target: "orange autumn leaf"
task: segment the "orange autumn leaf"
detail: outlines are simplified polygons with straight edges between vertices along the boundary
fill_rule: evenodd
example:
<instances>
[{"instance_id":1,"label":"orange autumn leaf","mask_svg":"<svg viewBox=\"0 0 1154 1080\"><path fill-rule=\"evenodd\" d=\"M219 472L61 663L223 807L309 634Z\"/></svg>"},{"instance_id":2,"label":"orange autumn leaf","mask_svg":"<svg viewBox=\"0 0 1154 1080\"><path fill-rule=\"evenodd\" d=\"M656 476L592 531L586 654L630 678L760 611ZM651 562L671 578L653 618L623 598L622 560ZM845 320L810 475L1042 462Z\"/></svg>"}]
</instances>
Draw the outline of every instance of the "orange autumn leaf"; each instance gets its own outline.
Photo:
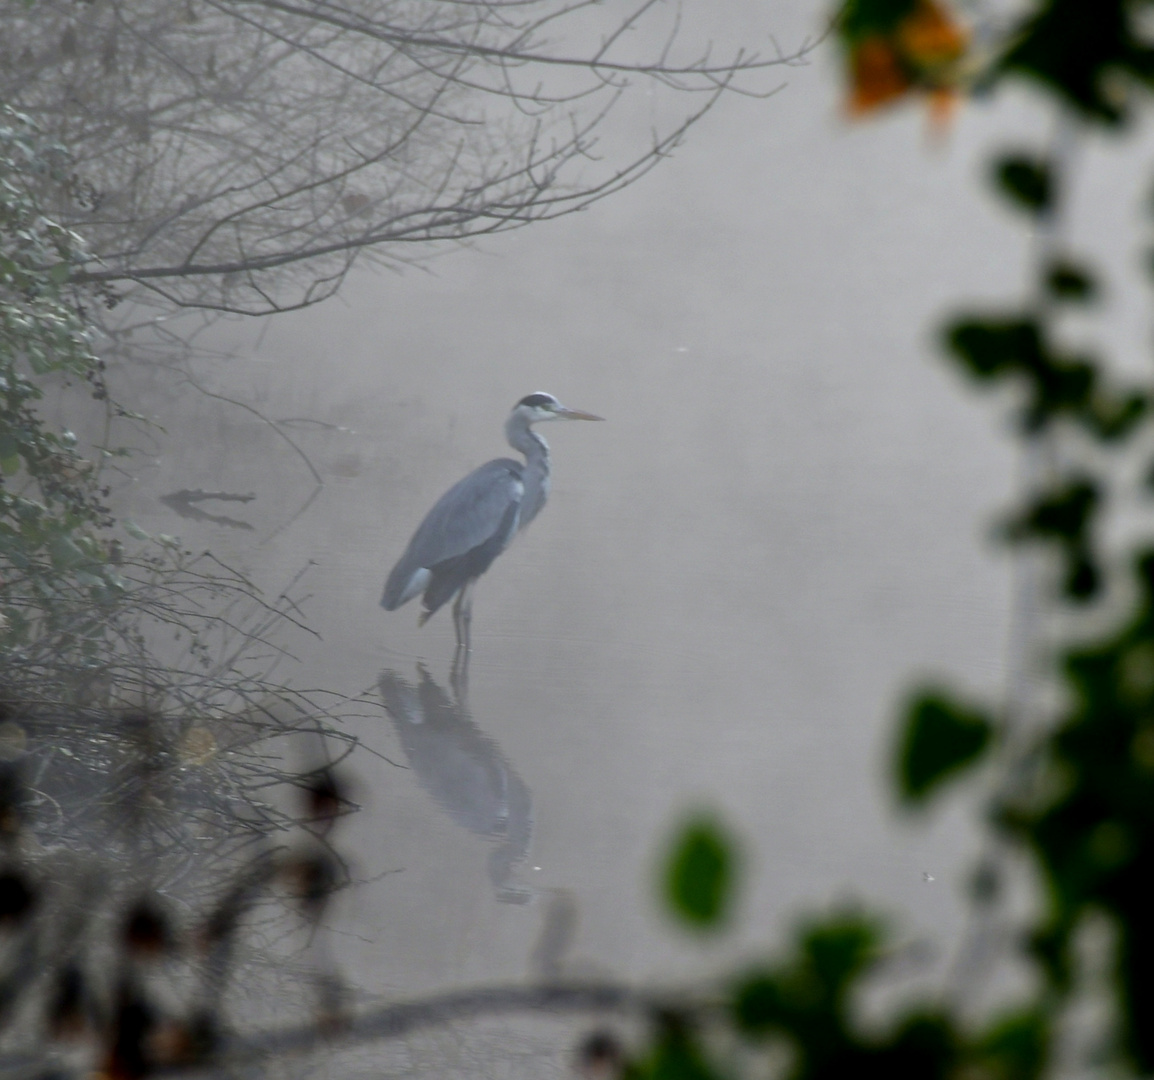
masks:
<instances>
[{"instance_id":1,"label":"orange autumn leaf","mask_svg":"<svg viewBox=\"0 0 1154 1080\"><path fill-rule=\"evenodd\" d=\"M849 52L849 89L848 110L852 116L861 116L893 103L915 91L927 95L931 122L938 128L946 126L960 100L958 71L969 42L968 33L940 0L916 0L909 13L895 25L870 33L851 44Z\"/></svg>"},{"instance_id":2,"label":"orange autumn leaf","mask_svg":"<svg viewBox=\"0 0 1154 1080\"><path fill-rule=\"evenodd\" d=\"M916 66L930 68L954 62L963 54L968 42L968 33L934 0L920 0L912 14L899 24L896 35L899 51Z\"/></svg>"},{"instance_id":3,"label":"orange autumn leaf","mask_svg":"<svg viewBox=\"0 0 1154 1080\"><path fill-rule=\"evenodd\" d=\"M929 90L928 95L928 112L930 125L933 130L943 134L949 127L961 101L961 94L957 89L944 87Z\"/></svg>"},{"instance_id":4,"label":"orange autumn leaf","mask_svg":"<svg viewBox=\"0 0 1154 1080\"><path fill-rule=\"evenodd\" d=\"M879 34L862 40L854 48L850 57L851 75L851 90L849 104L850 114L861 115L870 112L904 95L911 88L911 82L890 41Z\"/></svg>"}]
</instances>

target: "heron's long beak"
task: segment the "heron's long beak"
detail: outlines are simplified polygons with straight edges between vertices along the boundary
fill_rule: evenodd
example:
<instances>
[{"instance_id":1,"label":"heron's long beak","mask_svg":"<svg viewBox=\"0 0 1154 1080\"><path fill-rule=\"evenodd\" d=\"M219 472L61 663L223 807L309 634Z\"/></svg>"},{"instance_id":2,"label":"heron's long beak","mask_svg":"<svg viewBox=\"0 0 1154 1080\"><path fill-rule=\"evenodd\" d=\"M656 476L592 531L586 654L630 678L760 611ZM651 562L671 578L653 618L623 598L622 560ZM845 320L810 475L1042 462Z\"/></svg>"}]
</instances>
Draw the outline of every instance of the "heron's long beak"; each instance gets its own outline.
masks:
<instances>
[{"instance_id":1,"label":"heron's long beak","mask_svg":"<svg viewBox=\"0 0 1154 1080\"><path fill-rule=\"evenodd\" d=\"M604 418L593 414L581 411L561 407L556 410L555 415L559 418L575 420L598 421L603 421Z\"/></svg>"}]
</instances>

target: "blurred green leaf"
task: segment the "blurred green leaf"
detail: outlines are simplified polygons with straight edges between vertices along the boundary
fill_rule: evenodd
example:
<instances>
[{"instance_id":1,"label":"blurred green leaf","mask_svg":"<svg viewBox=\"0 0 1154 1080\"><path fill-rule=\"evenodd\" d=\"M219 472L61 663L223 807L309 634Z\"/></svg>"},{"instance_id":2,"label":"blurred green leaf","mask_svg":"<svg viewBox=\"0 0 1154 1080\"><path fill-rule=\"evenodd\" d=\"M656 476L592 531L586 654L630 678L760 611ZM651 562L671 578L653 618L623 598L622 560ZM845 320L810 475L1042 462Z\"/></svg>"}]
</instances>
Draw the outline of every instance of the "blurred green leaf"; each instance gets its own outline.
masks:
<instances>
[{"instance_id":1,"label":"blurred green leaf","mask_svg":"<svg viewBox=\"0 0 1154 1080\"><path fill-rule=\"evenodd\" d=\"M57 534L51 538L49 545L50 556L54 565L59 569L73 569L90 561L67 534Z\"/></svg>"},{"instance_id":2,"label":"blurred green leaf","mask_svg":"<svg viewBox=\"0 0 1154 1080\"><path fill-rule=\"evenodd\" d=\"M1030 318L988 318L962 317L948 326L945 333L946 345L963 364L969 374L979 379L990 379L1017 371L1041 368L1045 362L1040 330L1036 321Z\"/></svg>"},{"instance_id":3,"label":"blurred green leaf","mask_svg":"<svg viewBox=\"0 0 1154 1080\"><path fill-rule=\"evenodd\" d=\"M1051 541L1057 544L1065 561L1063 589L1069 598L1076 601L1085 601L1096 595L1101 587L1101 575L1091 549L1091 524L1100 502L1099 486L1095 479L1085 474L1077 474L1059 481L1050 489L1033 498L1019 515L1004 526L1003 535L1011 542L1036 541Z\"/></svg>"},{"instance_id":4,"label":"blurred green leaf","mask_svg":"<svg viewBox=\"0 0 1154 1080\"><path fill-rule=\"evenodd\" d=\"M1102 576L1097 564L1085 550L1074 549L1067 563L1063 580L1063 591L1071 600L1079 602L1088 601L1099 594L1102 584Z\"/></svg>"},{"instance_id":5,"label":"blurred green leaf","mask_svg":"<svg viewBox=\"0 0 1154 1080\"><path fill-rule=\"evenodd\" d=\"M1154 50L1137 36L1135 9L1142 6L1129 0L1041 0L1015 32L1007 36L1014 43L998 64L999 73L1021 75L1040 83L1066 103L1074 106L1083 117L1114 126L1126 117L1126 96L1118 81L1123 75L1149 82L1154 66Z\"/></svg>"},{"instance_id":6,"label":"blurred green leaf","mask_svg":"<svg viewBox=\"0 0 1154 1080\"><path fill-rule=\"evenodd\" d=\"M876 959L883 935L877 919L854 912L814 922L805 927L802 937L802 965L815 973L823 988L823 996L832 1002L841 1001L846 997L852 982Z\"/></svg>"},{"instance_id":7,"label":"blurred green leaf","mask_svg":"<svg viewBox=\"0 0 1154 1080\"><path fill-rule=\"evenodd\" d=\"M1149 407L1148 395L1138 391L1118 394L1109 394L1099 391L1091 398L1086 415L1086 427L1104 442L1116 441L1131 433L1146 414Z\"/></svg>"},{"instance_id":8,"label":"blurred green leaf","mask_svg":"<svg viewBox=\"0 0 1154 1080\"><path fill-rule=\"evenodd\" d=\"M870 1071L875 1062L897 1065L910 1055L899 1055L889 1062L884 1042L859 1032L855 1026L852 1005L861 981L879 958L884 934L880 920L856 910L805 921L799 928L793 954L775 965L763 965L748 972L734 984L730 1011L736 1029L753 1040L785 1039L795 1058L789 1077L833 1077L867 1075L900 1075Z\"/></svg>"},{"instance_id":9,"label":"blurred green leaf","mask_svg":"<svg viewBox=\"0 0 1154 1080\"><path fill-rule=\"evenodd\" d=\"M1140 391L1116 390L1103 385L1095 362L1084 357L1061 355L1046 342L1040 323L1032 316L1005 316L978 317L966 315L956 319L945 328L945 345L969 375L981 381L1015 377L1025 383L1030 395L1020 418L1025 432L1038 432L1063 415L1103 442L1111 442L1131 433L1148 409L1148 397Z\"/></svg>"},{"instance_id":10,"label":"blurred green leaf","mask_svg":"<svg viewBox=\"0 0 1154 1080\"><path fill-rule=\"evenodd\" d=\"M958 703L941 690L931 689L921 693L908 709L898 750L896 765L899 796L908 804L919 805L945 781L977 762L990 743L994 725L983 713Z\"/></svg>"},{"instance_id":11,"label":"blurred green leaf","mask_svg":"<svg viewBox=\"0 0 1154 1080\"><path fill-rule=\"evenodd\" d=\"M946 1018L933 1014L922 1014L905 1018L897 1031L862 1062L875 1076L915 1080L945 1080L955 1075L959 1052L958 1042L951 1025Z\"/></svg>"},{"instance_id":12,"label":"blurred green leaf","mask_svg":"<svg viewBox=\"0 0 1154 1080\"><path fill-rule=\"evenodd\" d=\"M716 929L726 920L733 902L736 855L731 842L714 818L701 815L690 821L681 831L666 862L663 876L664 896L669 909L688 925L701 930Z\"/></svg>"},{"instance_id":13,"label":"blurred green leaf","mask_svg":"<svg viewBox=\"0 0 1154 1080\"><path fill-rule=\"evenodd\" d=\"M891 33L914 12L918 0L848 0L842 8L837 20L837 26L842 38L852 44L874 34L886 35Z\"/></svg>"},{"instance_id":14,"label":"blurred green leaf","mask_svg":"<svg viewBox=\"0 0 1154 1080\"><path fill-rule=\"evenodd\" d=\"M628 1080L718 1080L721 1074L712 1067L686 1019L673 1013L666 1013L658 1018L659 1029L655 1044L647 1057L632 1064L624 1073Z\"/></svg>"},{"instance_id":15,"label":"blurred green leaf","mask_svg":"<svg viewBox=\"0 0 1154 1080\"><path fill-rule=\"evenodd\" d=\"M773 972L761 971L746 975L738 984L734 992L732 1009L735 1027L749 1036L763 1036L781 1025L786 1014L781 998L781 990L776 976Z\"/></svg>"},{"instance_id":16,"label":"blurred green leaf","mask_svg":"<svg viewBox=\"0 0 1154 1080\"><path fill-rule=\"evenodd\" d=\"M1002 1013L994 1022L992 1028L979 1038L972 1055L983 1075L995 1080L1038 1080L1046 1064L1050 1029L1044 1011L1036 1008Z\"/></svg>"},{"instance_id":17,"label":"blurred green leaf","mask_svg":"<svg viewBox=\"0 0 1154 1080\"><path fill-rule=\"evenodd\" d=\"M1083 267L1067 260L1059 260L1050 264L1044 275L1045 288L1050 295L1059 301L1087 303L1095 299L1097 294L1097 285L1091 273Z\"/></svg>"},{"instance_id":18,"label":"blurred green leaf","mask_svg":"<svg viewBox=\"0 0 1154 1080\"><path fill-rule=\"evenodd\" d=\"M995 165L995 177L998 188L1014 205L1033 214L1041 214L1051 209L1055 194L1055 186L1051 164L1043 159L1030 157L1022 154L1013 154L999 159Z\"/></svg>"},{"instance_id":19,"label":"blurred green leaf","mask_svg":"<svg viewBox=\"0 0 1154 1080\"><path fill-rule=\"evenodd\" d=\"M1033 539L1055 539L1079 542L1084 538L1100 501L1099 488L1094 478L1084 474L1078 474L1061 480L1051 488L1032 499L1022 513L1005 526L1004 535L1014 542Z\"/></svg>"}]
</instances>

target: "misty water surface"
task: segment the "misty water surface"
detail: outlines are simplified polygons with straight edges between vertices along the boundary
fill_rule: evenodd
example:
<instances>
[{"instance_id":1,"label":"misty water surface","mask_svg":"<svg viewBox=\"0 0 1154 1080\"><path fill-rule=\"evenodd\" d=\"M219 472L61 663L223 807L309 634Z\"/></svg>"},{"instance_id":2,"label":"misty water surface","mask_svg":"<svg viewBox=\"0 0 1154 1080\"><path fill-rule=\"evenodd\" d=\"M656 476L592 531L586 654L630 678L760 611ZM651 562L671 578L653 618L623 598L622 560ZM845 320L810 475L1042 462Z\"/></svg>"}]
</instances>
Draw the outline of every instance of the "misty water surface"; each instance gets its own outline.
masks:
<instances>
[{"instance_id":1,"label":"misty water surface","mask_svg":"<svg viewBox=\"0 0 1154 1080\"><path fill-rule=\"evenodd\" d=\"M963 115L943 144L934 145L914 112L851 131L839 119L833 56L822 52L770 101L727 100L653 176L588 213L445 254L424 272L357 274L334 303L262 324L228 324L213 340L234 359L196 362L200 381L279 420L324 477L324 488L296 518L314 483L299 456L251 414L185 390L150 402L172 434L134 484L116 495L133 519L239 562L274 592L307 564L305 614L321 639L298 641L293 684L364 694L375 704L358 726L366 748L351 764L362 811L342 834L357 875L378 881L344 894L332 920L334 951L349 977L370 990L393 993L532 974L545 909L560 895L575 918L551 963L562 971L645 977L699 971L749 943L771 943L802 906L865 898L905 917L905 932L948 946L961 925L960 877L973 841L960 808L925 823L898 819L886 792L885 769L897 707L907 686L940 673L979 693L1001 688L1010 568L986 541L990 517L1009 495L1013 459L995 407L966 393L935 350L933 326L959 300L1010 293L1017 285L1021 238L984 198L975 177L995 134L980 108ZM555 468L550 505L477 587L468 702L454 702L448 676L454 641L448 610L419 630L415 603L391 615L377 606L384 577L432 501L469 469L505 452L501 425L515 400L538 389L608 418L603 425L547 425ZM745 845L745 879L738 921L727 942L704 953L663 920L654 898L653 863L681 813L694 806L716 807ZM256 494L251 503L197 503L198 518L158 499L182 488ZM813 27L815 5L798 4L764 16L787 41Z\"/></svg>"}]
</instances>

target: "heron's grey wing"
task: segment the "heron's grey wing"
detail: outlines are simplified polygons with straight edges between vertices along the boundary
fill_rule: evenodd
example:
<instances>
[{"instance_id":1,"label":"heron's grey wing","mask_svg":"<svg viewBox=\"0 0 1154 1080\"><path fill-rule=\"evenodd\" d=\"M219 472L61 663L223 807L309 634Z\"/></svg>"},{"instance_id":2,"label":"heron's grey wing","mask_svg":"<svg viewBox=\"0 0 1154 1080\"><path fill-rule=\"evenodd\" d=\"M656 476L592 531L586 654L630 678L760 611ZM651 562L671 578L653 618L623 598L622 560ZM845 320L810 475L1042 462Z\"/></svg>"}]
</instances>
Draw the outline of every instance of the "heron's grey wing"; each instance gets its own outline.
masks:
<instances>
[{"instance_id":1,"label":"heron's grey wing","mask_svg":"<svg viewBox=\"0 0 1154 1080\"><path fill-rule=\"evenodd\" d=\"M387 610L393 610L425 589L434 576L434 568L441 568L441 577L465 557L470 567L479 560L485 562L472 576L481 574L516 532L519 509L524 490L521 464L511 459L496 459L479 467L447 491L432 508L416 531L404 553L389 575L381 602Z\"/></svg>"}]
</instances>

